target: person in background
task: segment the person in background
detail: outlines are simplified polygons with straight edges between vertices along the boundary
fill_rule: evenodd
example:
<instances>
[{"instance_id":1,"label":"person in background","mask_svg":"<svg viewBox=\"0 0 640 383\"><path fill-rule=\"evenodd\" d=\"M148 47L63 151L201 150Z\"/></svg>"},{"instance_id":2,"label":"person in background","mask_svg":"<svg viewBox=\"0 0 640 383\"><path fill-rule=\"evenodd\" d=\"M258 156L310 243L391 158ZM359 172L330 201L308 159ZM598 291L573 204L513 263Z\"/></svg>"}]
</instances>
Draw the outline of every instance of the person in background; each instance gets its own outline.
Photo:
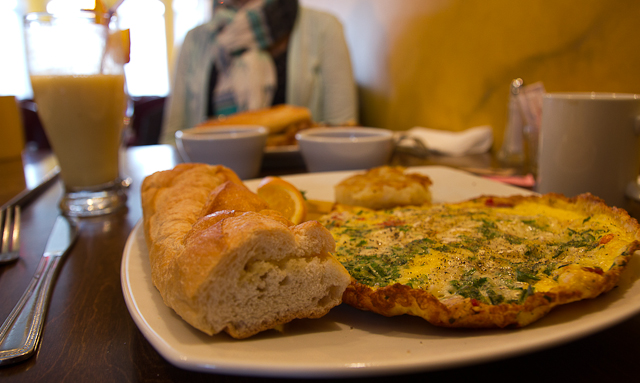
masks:
<instances>
[{"instance_id":1,"label":"person in background","mask_svg":"<svg viewBox=\"0 0 640 383\"><path fill-rule=\"evenodd\" d=\"M357 93L349 54L341 24L337 18L329 14L299 6L298 0L220 0L214 6L213 20L188 32L181 48L171 91L164 114L161 143L175 144L175 131L189 128L213 117L285 103L309 108L314 121L329 124L357 123Z\"/></svg>"}]
</instances>

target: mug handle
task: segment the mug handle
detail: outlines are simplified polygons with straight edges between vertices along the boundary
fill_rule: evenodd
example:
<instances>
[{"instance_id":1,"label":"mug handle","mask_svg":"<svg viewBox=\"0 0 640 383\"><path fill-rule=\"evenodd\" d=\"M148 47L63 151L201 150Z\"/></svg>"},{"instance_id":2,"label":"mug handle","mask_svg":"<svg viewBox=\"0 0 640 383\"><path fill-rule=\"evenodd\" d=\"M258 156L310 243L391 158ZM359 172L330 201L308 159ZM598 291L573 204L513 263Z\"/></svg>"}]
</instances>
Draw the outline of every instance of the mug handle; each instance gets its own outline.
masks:
<instances>
[{"instance_id":1,"label":"mug handle","mask_svg":"<svg viewBox=\"0 0 640 383\"><path fill-rule=\"evenodd\" d=\"M626 196L639 202L640 202L640 186L637 179L629 182L626 188ZM640 135L640 116L636 116L634 126L634 131L636 135Z\"/></svg>"}]
</instances>

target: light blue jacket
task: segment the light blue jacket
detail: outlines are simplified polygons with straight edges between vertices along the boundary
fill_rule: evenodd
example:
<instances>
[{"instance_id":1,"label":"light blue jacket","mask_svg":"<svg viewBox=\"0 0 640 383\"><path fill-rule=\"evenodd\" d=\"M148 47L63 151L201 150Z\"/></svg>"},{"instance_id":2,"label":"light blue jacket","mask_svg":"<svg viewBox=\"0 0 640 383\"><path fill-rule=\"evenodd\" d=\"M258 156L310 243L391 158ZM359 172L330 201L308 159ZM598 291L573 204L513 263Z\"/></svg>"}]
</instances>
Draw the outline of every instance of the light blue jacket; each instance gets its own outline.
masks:
<instances>
[{"instance_id":1,"label":"light blue jacket","mask_svg":"<svg viewBox=\"0 0 640 383\"><path fill-rule=\"evenodd\" d=\"M348 50L340 21L332 15L300 6L288 46L286 91L285 96L286 103L309 108L315 122L331 124L341 124L347 122L357 122L358 103L357 98L357 91ZM181 48L170 96L167 101L163 123L163 131L160 138L161 143L175 144L175 131L192 127L206 120L208 81L210 65L213 61L215 32L211 22L195 28L188 33Z\"/></svg>"}]
</instances>

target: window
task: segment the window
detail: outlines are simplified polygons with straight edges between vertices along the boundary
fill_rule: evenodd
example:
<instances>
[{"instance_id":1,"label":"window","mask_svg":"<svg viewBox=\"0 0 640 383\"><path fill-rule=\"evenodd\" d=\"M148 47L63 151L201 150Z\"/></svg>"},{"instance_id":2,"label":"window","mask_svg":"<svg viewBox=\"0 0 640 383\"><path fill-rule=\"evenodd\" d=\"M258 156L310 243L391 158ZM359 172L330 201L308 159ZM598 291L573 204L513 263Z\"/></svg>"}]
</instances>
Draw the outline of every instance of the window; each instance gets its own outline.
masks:
<instances>
[{"instance_id":1,"label":"window","mask_svg":"<svg viewBox=\"0 0 640 383\"><path fill-rule=\"evenodd\" d=\"M174 24L174 46L180 46L188 31L198 25L205 23L211 18L213 7L213 0L182 0L173 2Z\"/></svg>"},{"instance_id":2,"label":"window","mask_svg":"<svg viewBox=\"0 0 640 383\"><path fill-rule=\"evenodd\" d=\"M131 54L129 63L125 65L125 72L127 80L128 91L131 96L166 96L169 90L165 21L164 17L165 7L160 0L134 0L124 2L118 10L118 21L120 29L130 29Z\"/></svg>"},{"instance_id":3,"label":"window","mask_svg":"<svg viewBox=\"0 0 640 383\"><path fill-rule=\"evenodd\" d=\"M188 30L207 21L211 16L213 0L176 0L172 1L148 0L126 0L118 10L118 20L121 28L129 28L131 35L131 61L125 67L129 92L131 96L163 96L169 93L169 73L167 41L176 46L180 45ZM23 27L22 20L26 10L25 0L0 0L0 35L13 37L0 39L0 52L4 52L0 61L0 95L14 95L19 99L28 99L33 96L28 76L24 51ZM93 9L95 0L52 0L47 3L46 10L51 13L60 13L68 10ZM167 19L172 21L171 28L166 28L165 19L165 11L172 12ZM169 54L177 55L177 49L169 49ZM165 4L172 4L171 9L165 9ZM172 34L167 38L166 29Z\"/></svg>"},{"instance_id":4,"label":"window","mask_svg":"<svg viewBox=\"0 0 640 383\"><path fill-rule=\"evenodd\" d=\"M17 0L0 0L0 36L16 36L16 38L0 38L0 52L3 52L0 62L0 95L13 95L20 99L31 98L32 92L26 68L26 60L24 54L24 45L22 16L24 12L22 8L24 4Z\"/></svg>"}]
</instances>

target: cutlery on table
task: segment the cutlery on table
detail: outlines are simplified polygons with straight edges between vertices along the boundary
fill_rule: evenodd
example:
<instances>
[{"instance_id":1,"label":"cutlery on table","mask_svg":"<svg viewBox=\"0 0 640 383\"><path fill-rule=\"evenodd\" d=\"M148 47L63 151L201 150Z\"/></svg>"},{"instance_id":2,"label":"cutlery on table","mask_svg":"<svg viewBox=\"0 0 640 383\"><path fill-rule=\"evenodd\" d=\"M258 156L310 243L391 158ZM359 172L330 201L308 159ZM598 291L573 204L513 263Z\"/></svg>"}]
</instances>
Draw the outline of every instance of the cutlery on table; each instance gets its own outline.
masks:
<instances>
[{"instance_id":1,"label":"cutlery on table","mask_svg":"<svg viewBox=\"0 0 640 383\"><path fill-rule=\"evenodd\" d=\"M43 178L39 181L38 185L30 189L26 189L24 190L9 201L3 206L3 210L11 206L20 206L23 208L35 199L53 184L59 177L60 170L58 166L56 166L43 176Z\"/></svg>"},{"instance_id":2,"label":"cutlery on table","mask_svg":"<svg viewBox=\"0 0 640 383\"><path fill-rule=\"evenodd\" d=\"M21 210L20 206L17 205L13 206L9 206L1 211L0 216L2 231L2 235L0 238L1 247L0 248L0 263L5 263L13 261L17 259L19 255L20 241L20 224Z\"/></svg>"},{"instance_id":3,"label":"cutlery on table","mask_svg":"<svg viewBox=\"0 0 640 383\"><path fill-rule=\"evenodd\" d=\"M66 217L58 216L47 242L44 252L33 277L25 292L0 328L0 366L19 362L28 358L34 354L38 347L54 282L64 257L77 237L77 229Z\"/></svg>"},{"instance_id":4,"label":"cutlery on table","mask_svg":"<svg viewBox=\"0 0 640 383\"><path fill-rule=\"evenodd\" d=\"M14 261L19 257L20 237L21 210L29 203L36 198L57 180L59 176L59 167L56 166L51 170L42 178L37 186L31 189L26 189L7 202L2 208L0 215L0 230L2 230L0 237L0 265Z\"/></svg>"}]
</instances>

